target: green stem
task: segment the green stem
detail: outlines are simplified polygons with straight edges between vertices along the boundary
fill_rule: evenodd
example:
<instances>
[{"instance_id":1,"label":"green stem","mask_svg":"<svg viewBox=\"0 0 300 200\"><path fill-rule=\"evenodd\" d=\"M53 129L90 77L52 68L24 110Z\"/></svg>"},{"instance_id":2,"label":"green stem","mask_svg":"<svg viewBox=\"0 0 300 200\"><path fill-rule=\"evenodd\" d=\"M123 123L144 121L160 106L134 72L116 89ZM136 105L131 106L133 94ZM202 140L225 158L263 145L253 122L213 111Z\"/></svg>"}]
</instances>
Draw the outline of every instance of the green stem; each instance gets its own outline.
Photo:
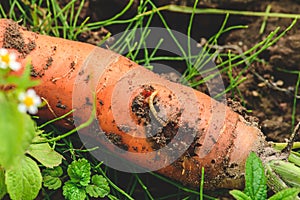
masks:
<instances>
[{"instance_id":1,"label":"green stem","mask_svg":"<svg viewBox=\"0 0 300 200\"><path fill-rule=\"evenodd\" d=\"M215 9L207 8L195 9L194 11L192 7L181 6L175 5L169 5L167 6L166 6L158 8L160 10L166 10L175 12L188 13L203 14L222 14L241 15L248 16L263 17L267 17L286 18L299 18L300 16L300 14L279 13L273 12L275 13L269 12L261 12L249 11L235 10Z\"/></svg>"},{"instance_id":2,"label":"green stem","mask_svg":"<svg viewBox=\"0 0 300 200\"><path fill-rule=\"evenodd\" d=\"M263 34L264 31L267 23L268 16L265 16L262 23L259 33L262 34ZM266 9L265 13L270 13L271 7L271 5L269 4Z\"/></svg>"},{"instance_id":3,"label":"green stem","mask_svg":"<svg viewBox=\"0 0 300 200\"><path fill-rule=\"evenodd\" d=\"M146 193L148 197L150 200L154 200L154 199L149 191L147 187L140 178L137 174L134 174L134 175L143 189Z\"/></svg>"},{"instance_id":4,"label":"green stem","mask_svg":"<svg viewBox=\"0 0 300 200\"><path fill-rule=\"evenodd\" d=\"M266 165L269 165L272 170L272 172L278 176L287 186L292 187L300 187L300 175L299 177L300 172L300 168L294 164L286 161L280 160L272 160Z\"/></svg>"},{"instance_id":5,"label":"green stem","mask_svg":"<svg viewBox=\"0 0 300 200\"><path fill-rule=\"evenodd\" d=\"M108 178L106 174L102 169L100 166L101 165L99 165L95 167L96 170L97 168L106 179L112 187L116 189L116 190L122 194L130 200L135 200L130 196L123 190L116 185Z\"/></svg>"},{"instance_id":6,"label":"green stem","mask_svg":"<svg viewBox=\"0 0 300 200\"><path fill-rule=\"evenodd\" d=\"M119 13L115 15L111 18L107 20L98 22L92 23L87 24L88 27L97 26L103 26L107 25L106 26L112 22L114 21L121 16L130 8L134 1L135 0L130 0L129 2L123 10Z\"/></svg>"},{"instance_id":7,"label":"green stem","mask_svg":"<svg viewBox=\"0 0 300 200\"><path fill-rule=\"evenodd\" d=\"M286 147L288 143L280 143L270 142L270 144L274 149L278 150L282 150ZM300 142L294 142L292 149L295 149L300 148Z\"/></svg>"},{"instance_id":8,"label":"green stem","mask_svg":"<svg viewBox=\"0 0 300 200\"><path fill-rule=\"evenodd\" d=\"M33 144L46 143L55 142L67 137L71 135L79 130L80 130L89 126L93 121L95 117L96 111L96 104L94 101L93 108L92 112L88 120L84 123L75 128L68 132L62 135L60 135L56 137L46 140L37 142L33 142ZM71 110L70 112L72 112Z\"/></svg>"},{"instance_id":9,"label":"green stem","mask_svg":"<svg viewBox=\"0 0 300 200\"><path fill-rule=\"evenodd\" d=\"M37 128L40 129L41 129L46 126L57 121L62 119L66 117L75 111L76 110L72 110L67 113L63 115L52 120L46 122Z\"/></svg>"},{"instance_id":10,"label":"green stem","mask_svg":"<svg viewBox=\"0 0 300 200\"><path fill-rule=\"evenodd\" d=\"M267 184L274 192L278 192L285 188L289 188L288 187L284 181L273 171L269 163L268 162L265 166L267 182Z\"/></svg>"},{"instance_id":11,"label":"green stem","mask_svg":"<svg viewBox=\"0 0 300 200\"><path fill-rule=\"evenodd\" d=\"M200 195L199 199L200 197L200 200L203 200L203 194L204 180L204 167L202 167L201 175L200 188L199 197Z\"/></svg>"}]
</instances>

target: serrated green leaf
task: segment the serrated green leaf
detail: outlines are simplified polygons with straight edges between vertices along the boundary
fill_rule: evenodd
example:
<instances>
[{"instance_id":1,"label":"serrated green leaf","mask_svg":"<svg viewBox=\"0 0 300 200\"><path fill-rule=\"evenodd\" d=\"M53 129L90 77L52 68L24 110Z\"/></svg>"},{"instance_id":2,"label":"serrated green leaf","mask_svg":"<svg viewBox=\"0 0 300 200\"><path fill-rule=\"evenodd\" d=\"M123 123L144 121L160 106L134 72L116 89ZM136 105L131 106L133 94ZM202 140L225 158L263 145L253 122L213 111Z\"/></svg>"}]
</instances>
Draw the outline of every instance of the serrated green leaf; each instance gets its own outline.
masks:
<instances>
[{"instance_id":1,"label":"serrated green leaf","mask_svg":"<svg viewBox=\"0 0 300 200\"><path fill-rule=\"evenodd\" d=\"M267 197L267 191L266 178L264 172L264 168L262 163L260 159L255 153L251 152L248 157L246 163L246 167L245 182L246 180L245 189L245 193L253 200L257 200L266 199Z\"/></svg>"},{"instance_id":2,"label":"serrated green leaf","mask_svg":"<svg viewBox=\"0 0 300 200\"><path fill-rule=\"evenodd\" d=\"M92 185L88 185L86 188L86 192L92 197L98 198L99 197L103 198L104 197L110 193L110 188L107 181L103 176L99 175L94 175L92 178Z\"/></svg>"},{"instance_id":3,"label":"serrated green leaf","mask_svg":"<svg viewBox=\"0 0 300 200\"><path fill-rule=\"evenodd\" d=\"M35 161L34 161L30 158L25 156L18 165L16 165L10 169L6 170L5 177L5 182L7 186L7 190L12 200L30 200L35 199L42 185L42 177L38 166Z\"/></svg>"},{"instance_id":4,"label":"serrated green leaf","mask_svg":"<svg viewBox=\"0 0 300 200\"><path fill-rule=\"evenodd\" d=\"M67 172L72 182L79 183L83 186L87 186L90 182L90 178L91 174L90 170L91 168L90 164L86 159L82 158L77 161L73 161L68 167Z\"/></svg>"},{"instance_id":5,"label":"serrated green leaf","mask_svg":"<svg viewBox=\"0 0 300 200\"><path fill-rule=\"evenodd\" d=\"M43 183L44 187L48 188L49 189L55 190L61 187L62 183L63 182L59 179L61 178L49 176L44 176L43 179Z\"/></svg>"},{"instance_id":6,"label":"serrated green leaf","mask_svg":"<svg viewBox=\"0 0 300 200\"><path fill-rule=\"evenodd\" d=\"M4 198L3 197L7 192L6 186L5 183L5 176L4 169L0 167L0 199Z\"/></svg>"},{"instance_id":7,"label":"serrated green leaf","mask_svg":"<svg viewBox=\"0 0 300 200\"><path fill-rule=\"evenodd\" d=\"M51 168L52 168L61 164L63 157L63 156L58 153L53 149L52 149L48 143L42 143L38 144L31 144L27 152L30 155L40 162L40 163L46 167ZM39 142L43 140L44 139L38 136L32 140L35 142Z\"/></svg>"},{"instance_id":8,"label":"serrated green leaf","mask_svg":"<svg viewBox=\"0 0 300 200\"><path fill-rule=\"evenodd\" d=\"M237 200L251 200L251 199L248 195L243 192L239 190L231 190L229 193Z\"/></svg>"},{"instance_id":9,"label":"serrated green leaf","mask_svg":"<svg viewBox=\"0 0 300 200\"><path fill-rule=\"evenodd\" d=\"M271 200L293 200L297 199L298 193L299 195L300 189L298 188L287 188L277 193L268 199Z\"/></svg>"},{"instance_id":10,"label":"serrated green leaf","mask_svg":"<svg viewBox=\"0 0 300 200\"><path fill-rule=\"evenodd\" d=\"M61 167L59 166L52 168L47 168L42 171L42 173L44 176L48 175L54 177L59 177L63 175L63 171Z\"/></svg>"},{"instance_id":11,"label":"serrated green leaf","mask_svg":"<svg viewBox=\"0 0 300 200\"><path fill-rule=\"evenodd\" d=\"M43 185L49 189L51 189L55 190L61 187L62 183L61 179L59 177L63 175L63 171L61 167L59 166L52 168L47 168L42 171L43 177Z\"/></svg>"},{"instance_id":12,"label":"serrated green leaf","mask_svg":"<svg viewBox=\"0 0 300 200\"><path fill-rule=\"evenodd\" d=\"M13 101L9 101L5 95L0 92L0 111L1 115L0 120L0 165L7 169L15 165L24 154L26 150L30 144L32 140L35 135L35 126L34 122L29 115L19 112L17 108L17 103Z\"/></svg>"},{"instance_id":13,"label":"serrated green leaf","mask_svg":"<svg viewBox=\"0 0 300 200\"><path fill-rule=\"evenodd\" d=\"M86 197L86 193L83 187L78 187L78 185L76 183L72 182L70 180L66 182L63 187L63 194L67 200L84 200Z\"/></svg>"}]
</instances>

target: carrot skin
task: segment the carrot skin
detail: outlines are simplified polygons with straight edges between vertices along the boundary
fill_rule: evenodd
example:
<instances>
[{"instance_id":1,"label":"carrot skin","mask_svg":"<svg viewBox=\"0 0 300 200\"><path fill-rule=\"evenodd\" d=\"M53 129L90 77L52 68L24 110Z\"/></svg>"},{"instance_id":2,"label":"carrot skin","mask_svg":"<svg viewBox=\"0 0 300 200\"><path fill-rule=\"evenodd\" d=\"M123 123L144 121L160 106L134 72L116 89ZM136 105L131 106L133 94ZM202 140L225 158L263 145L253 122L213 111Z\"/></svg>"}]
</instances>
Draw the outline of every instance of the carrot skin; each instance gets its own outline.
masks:
<instances>
[{"instance_id":1,"label":"carrot skin","mask_svg":"<svg viewBox=\"0 0 300 200\"><path fill-rule=\"evenodd\" d=\"M185 86L167 81L152 72L122 56L107 50L88 44L42 35L25 30L14 22L9 20L0 19L0 45L17 54L23 68L28 62L33 66L32 73L33 78L41 80L41 84L35 88L36 92L50 104L40 109L38 114L42 119L47 120L63 115L75 107L78 123L86 121L90 117L93 100L92 94L89 90L96 91L96 116L102 133L109 137L116 137L121 138L122 146L127 152L143 153L152 152L165 145L159 142L153 137L148 137L145 124L166 122L164 134L168 134L169 139L176 138L176 132L183 131L183 139L192 140L184 154L169 165L157 170L159 173L192 187L198 187L201 176L201 168L205 166L205 182L204 187L208 189L225 188L239 188L243 187L245 162L248 155L251 151L259 152L266 144L263 136L259 129L245 121L243 117L234 112L228 107L214 100L205 94ZM17 28L25 44L34 43L36 47L27 52L23 52L4 39L9 27ZM145 168L150 168L154 165L163 165L164 159L155 160L156 154L151 155L146 161L137 156L120 154L118 155ZM165 113L155 117L148 104L149 98L153 92L157 92L154 101L159 109ZM60 121L58 125L67 129L75 128L71 117ZM142 117L134 110L144 108L146 117ZM95 135L89 135L96 141L105 145L105 143ZM161 158L169 159L168 155L161 153Z\"/></svg>"}]
</instances>

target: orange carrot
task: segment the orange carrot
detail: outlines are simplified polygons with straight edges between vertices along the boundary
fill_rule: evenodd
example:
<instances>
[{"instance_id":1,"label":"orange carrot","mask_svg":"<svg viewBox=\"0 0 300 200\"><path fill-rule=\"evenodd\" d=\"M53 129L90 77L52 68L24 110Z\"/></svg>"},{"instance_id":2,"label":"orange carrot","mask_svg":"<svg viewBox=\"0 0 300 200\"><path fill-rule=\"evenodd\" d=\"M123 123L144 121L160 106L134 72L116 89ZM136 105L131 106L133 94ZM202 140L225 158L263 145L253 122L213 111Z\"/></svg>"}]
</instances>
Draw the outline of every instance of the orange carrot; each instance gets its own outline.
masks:
<instances>
[{"instance_id":1,"label":"orange carrot","mask_svg":"<svg viewBox=\"0 0 300 200\"><path fill-rule=\"evenodd\" d=\"M223 188L239 188L243 187L245 162L250 151L260 152L265 143L263 136L258 128L249 124L243 117L234 112L228 107L214 100L202 93L185 86L167 81L152 72L122 56L112 52L89 44L41 35L26 30L12 21L1 19L0 24L0 45L17 54L23 68L29 61L32 66L32 77L41 80L41 84L35 88L38 94L46 100L49 105L40 109L38 115L43 119L48 120L64 114L75 108L76 110L73 116L62 120L59 125L69 129L74 128L74 119L77 126L88 119L91 113L93 101L93 92L96 91L96 116L98 129L93 126L84 132L89 137L105 146L115 154L144 168L150 170L154 169L161 174L193 187L198 187L201 176L201 168L205 167L205 182L204 187L208 189ZM128 153L117 153L116 147ZM104 138L108 138L105 142Z\"/></svg>"}]
</instances>

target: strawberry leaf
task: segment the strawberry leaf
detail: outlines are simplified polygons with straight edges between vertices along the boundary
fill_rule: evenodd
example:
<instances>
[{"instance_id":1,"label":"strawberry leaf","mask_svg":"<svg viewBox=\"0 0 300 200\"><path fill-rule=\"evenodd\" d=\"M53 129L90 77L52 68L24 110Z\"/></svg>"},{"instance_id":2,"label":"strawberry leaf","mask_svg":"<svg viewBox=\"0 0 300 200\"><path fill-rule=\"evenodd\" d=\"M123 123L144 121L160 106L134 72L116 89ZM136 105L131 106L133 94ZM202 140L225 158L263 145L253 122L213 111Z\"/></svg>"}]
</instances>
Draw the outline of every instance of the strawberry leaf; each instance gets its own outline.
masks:
<instances>
[{"instance_id":1,"label":"strawberry leaf","mask_svg":"<svg viewBox=\"0 0 300 200\"><path fill-rule=\"evenodd\" d=\"M12 200L17 200L21 199L24 200L30 200L35 199L42 185L42 178L39 167L38 167L37 163L30 158L25 156L24 156L19 165L15 165L7 170L6 169L5 178L5 182L7 186L7 190Z\"/></svg>"},{"instance_id":2,"label":"strawberry leaf","mask_svg":"<svg viewBox=\"0 0 300 200\"><path fill-rule=\"evenodd\" d=\"M26 150L27 149L36 133L35 130L35 126L34 122L30 117L30 116L24 113L20 113L17 107L17 103L13 101L9 101L5 95L0 92L0 113L2 113L0 120L0 165L6 169L10 169L9 168L19 164L20 160L23 156Z\"/></svg>"}]
</instances>

